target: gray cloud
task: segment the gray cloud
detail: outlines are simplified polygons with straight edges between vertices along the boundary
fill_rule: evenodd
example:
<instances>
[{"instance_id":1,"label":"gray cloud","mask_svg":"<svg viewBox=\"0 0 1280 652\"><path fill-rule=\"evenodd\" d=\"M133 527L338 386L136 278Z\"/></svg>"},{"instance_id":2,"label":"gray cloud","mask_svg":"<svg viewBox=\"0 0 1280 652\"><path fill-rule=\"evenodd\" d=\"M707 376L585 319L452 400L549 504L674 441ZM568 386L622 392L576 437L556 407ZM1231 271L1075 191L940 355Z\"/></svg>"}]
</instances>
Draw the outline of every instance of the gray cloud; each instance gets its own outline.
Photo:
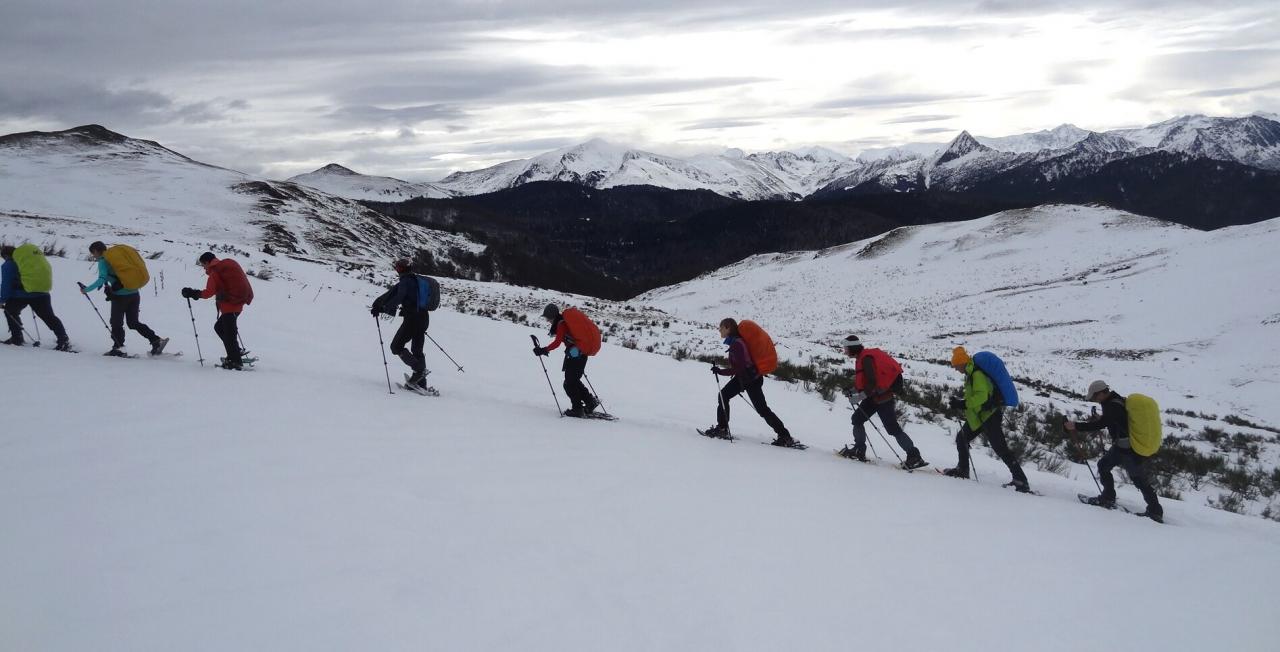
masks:
<instances>
[{"instance_id":1,"label":"gray cloud","mask_svg":"<svg viewBox=\"0 0 1280 652\"><path fill-rule=\"evenodd\" d=\"M110 89L98 83L59 82L55 83L21 81L13 84L0 84L0 118L35 118L52 119L67 125L102 123L125 126L164 124L174 122L200 124L224 120L233 112L246 110L249 105L245 100L210 100L182 103L163 93L143 88Z\"/></svg>"},{"instance_id":2,"label":"gray cloud","mask_svg":"<svg viewBox=\"0 0 1280 652\"><path fill-rule=\"evenodd\" d=\"M894 108L908 106L918 106L957 101L977 99L982 96L970 94L905 93L890 93L886 94L868 94L839 98L817 103L814 108L823 109Z\"/></svg>"},{"instance_id":3,"label":"gray cloud","mask_svg":"<svg viewBox=\"0 0 1280 652\"><path fill-rule=\"evenodd\" d=\"M330 118L345 123L372 124L413 125L424 122L458 120L466 117L466 113L457 106L442 104L430 104L389 109L370 105L352 105L342 106L327 114Z\"/></svg>"},{"instance_id":4,"label":"gray cloud","mask_svg":"<svg viewBox=\"0 0 1280 652\"><path fill-rule=\"evenodd\" d=\"M942 127L936 128L925 128L913 130L912 134L923 135L943 133L953 133L958 130L954 128Z\"/></svg>"},{"instance_id":5,"label":"gray cloud","mask_svg":"<svg viewBox=\"0 0 1280 652\"><path fill-rule=\"evenodd\" d=\"M908 116L887 120L881 121L881 124L905 124L929 122L934 122L952 119L960 116L952 114L944 114L940 115L922 115Z\"/></svg>"},{"instance_id":6,"label":"gray cloud","mask_svg":"<svg viewBox=\"0 0 1280 652\"><path fill-rule=\"evenodd\" d=\"M1263 91L1280 89L1280 81L1248 87L1238 87L1211 89L1190 93L1187 95L1194 97L1214 98L1234 96L1248 94Z\"/></svg>"},{"instance_id":7,"label":"gray cloud","mask_svg":"<svg viewBox=\"0 0 1280 652\"><path fill-rule=\"evenodd\" d=\"M686 131L701 130L708 130L756 126L765 124L763 121L743 119L721 119L696 122L687 125L681 128Z\"/></svg>"}]
</instances>

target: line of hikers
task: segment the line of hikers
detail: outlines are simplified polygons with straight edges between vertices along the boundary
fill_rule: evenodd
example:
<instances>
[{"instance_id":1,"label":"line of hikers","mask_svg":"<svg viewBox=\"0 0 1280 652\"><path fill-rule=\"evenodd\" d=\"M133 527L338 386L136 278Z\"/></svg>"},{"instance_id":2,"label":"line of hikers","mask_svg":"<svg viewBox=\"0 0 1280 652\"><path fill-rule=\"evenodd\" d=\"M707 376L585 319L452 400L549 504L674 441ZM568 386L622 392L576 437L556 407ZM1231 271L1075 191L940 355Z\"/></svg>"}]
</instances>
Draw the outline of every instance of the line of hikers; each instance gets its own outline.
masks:
<instances>
[{"instance_id":1,"label":"line of hikers","mask_svg":"<svg viewBox=\"0 0 1280 652\"><path fill-rule=\"evenodd\" d=\"M112 345L104 356L129 357L125 349L126 326L148 340L150 356L162 355L170 339L161 336L140 320L141 296L139 290L151 280L144 259L132 246L120 244L109 246L99 240L89 245L89 258L96 262L97 278L89 284L77 283L79 290L88 300L110 334ZM52 268L41 249L35 244L27 243L20 246L0 246L0 302L11 334L4 344L24 345L26 333L19 314L27 307L55 333L55 350L74 352L63 324L53 311L51 297L53 283ZM189 300L215 298L218 312L214 328L224 345L226 354L219 367L236 370L243 368L243 350L239 342L237 317L253 299L252 288L242 267L233 259L219 259L211 252L205 252L196 262L208 275L205 289L183 288L180 295ZM110 307L110 326L102 317L89 294L101 288Z\"/></svg>"},{"instance_id":2,"label":"line of hikers","mask_svg":"<svg viewBox=\"0 0 1280 652\"><path fill-rule=\"evenodd\" d=\"M1088 399L1102 406L1101 418L1064 424L1069 433L1107 430L1113 442L1098 464L1102 492L1085 503L1112 508L1116 500L1112 469L1122 467L1148 503L1142 515L1162 522L1163 510L1146 474L1145 462L1159 448L1159 409L1148 396L1119 394L1099 380L1088 387ZM971 442L981 434L1012 474L1011 487L1020 492L1032 491L1019 461L1009 447L1003 429L1004 408L1017 405L1016 389L1002 361L990 351L971 356L963 346L952 350L951 367L964 375L963 396L952 399L950 407L964 415L956 437L957 465L941 472L954 478L969 478ZM715 424L700 434L729 439L730 401L742 393L775 433L774 446L803 448L768 405L763 391L764 377L777 369L777 355L771 337L753 321L724 318L717 327L727 349L728 367L710 365L718 386ZM928 464L898 421L897 396L903 389L903 367L885 351L867 346L854 334L836 344L854 363L853 384L847 395L854 410L852 421L854 443L839 454L865 463L868 439L864 425L875 415L906 454L900 466L911 471ZM371 303L373 317L398 314L404 319L391 341L390 350L411 369L403 386L416 391L438 395L426 382L427 371L424 349L431 312L439 306L440 288L436 279L415 273L411 262L402 258L393 263L398 281ZM97 263L98 277L91 285L77 284L84 296L102 287L110 306L112 348L105 355L124 357L125 325L149 340L151 355L160 355L169 342L140 321L140 289L150 280L143 259L131 246L91 243L89 254ZM55 333L57 350L72 350L64 326L51 309L52 270L39 248L29 244L0 247L0 302L11 332L6 344L24 344L24 331L19 314L27 306ZM598 326L578 308L548 304L543 311L553 341L542 347L534 337L534 356L544 356L564 345L563 387L572 404L563 416L585 418L598 416L599 397L582 382L588 360L600 351L602 339ZM189 300L215 298L219 315L214 327L227 351L220 367L241 370L244 352L238 338L238 316L253 299L252 287L238 262L206 252L197 261L208 277L205 289L183 288L180 295ZM719 388L720 377L730 378Z\"/></svg>"},{"instance_id":3,"label":"line of hikers","mask_svg":"<svg viewBox=\"0 0 1280 652\"><path fill-rule=\"evenodd\" d=\"M1163 509L1147 477L1146 463L1159 447L1159 412L1151 398L1136 394L1127 399L1099 380L1088 387L1088 400L1102 405L1102 417L1084 422L1066 421L1064 428L1070 433L1107 430L1113 443L1097 464L1102 493L1083 502L1112 509L1117 504L1113 469L1119 465L1142 494L1148 507L1140 515L1163 523ZM963 395L952 399L949 406L963 416L955 438L957 464L940 472L952 478L970 478L970 444L981 434L1013 476L1007 486L1023 493L1031 493L1027 477L1009 446L1003 428L1004 409L1018 404L1012 379L997 355L984 351L972 356L962 345L952 349L951 366L964 376ZM728 367L710 365L715 378L730 377L717 394L716 424L698 432L709 437L732 439L729 428L730 401L742 393L775 433L774 446L803 448L767 403L763 388L764 377L777 368L776 350L767 333L753 322L724 318L717 327L727 349ZM847 395L854 408L852 419L854 443L839 454L866 463L867 434L864 425L875 415L906 454L900 466L911 471L928 464L898 421L897 396L903 389L903 367L885 351L867 346L854 334L837 343L845 355L854 360L853 384ZM552 303L542 311L556 340L546 347L535 345L534 354L543 357L562 343L566 344L564 388L573 403L564 416L590 417L600 401L581 383L588 357L599 351L599 330L577 307L562 311ZM1130 408L1144 412L1136 424L1131 417Z\"/></svg>"}]
</instances>

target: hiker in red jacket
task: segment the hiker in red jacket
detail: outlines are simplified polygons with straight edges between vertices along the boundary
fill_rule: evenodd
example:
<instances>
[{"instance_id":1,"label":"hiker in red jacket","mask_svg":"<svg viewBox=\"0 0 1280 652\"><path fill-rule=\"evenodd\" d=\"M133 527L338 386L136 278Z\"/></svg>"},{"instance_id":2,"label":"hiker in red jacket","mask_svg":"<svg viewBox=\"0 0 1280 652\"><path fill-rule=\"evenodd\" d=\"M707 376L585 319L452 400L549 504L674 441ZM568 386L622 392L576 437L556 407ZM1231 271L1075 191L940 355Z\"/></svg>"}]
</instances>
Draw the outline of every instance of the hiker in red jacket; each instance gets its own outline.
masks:
<instances>
[{"instance_id":1,"label":"hiker in red jacket","mask_svg":"<svg viewBox=\"0 0 1280 652\"><path fill-rule=\"evenodd\" d=\"M865 348L857 336L851 334L840 343L846 356L855 359L854 391L866 396L859 404L855 402L856 393L849 393L849 399L856 409L852 418L855 443L852 449L847 448L840 453L865 462L866 440L865 424L874 414L879 417L889 435L893 436L907 455L902 467L909 469L919 468L927 464L910 438L901 427L897 417L895 392L900 391L902 382L901 367L894 359L882 350L874 348Z\"/></svg>"},{"instance_id":2,"label":"hiker in red jacket","mask_svg":"<svg viewBox=\"0 0 1280 652\"><path fill-rule=\"evenodd\" d=\"M200 299L215 298L219 314L214 329L224 344L226 355L221 365L225 369L238 370L242 368L242 351L239 345L237 320L244 307L253 301L253 292L247 276L240 265L232 259L218 259L212 252L206 252L198 258L198 264L205 269L208 279L206 287L203 291L193 288L183 288L181 294L188 299Z\"/></svg>"}]
</instances>

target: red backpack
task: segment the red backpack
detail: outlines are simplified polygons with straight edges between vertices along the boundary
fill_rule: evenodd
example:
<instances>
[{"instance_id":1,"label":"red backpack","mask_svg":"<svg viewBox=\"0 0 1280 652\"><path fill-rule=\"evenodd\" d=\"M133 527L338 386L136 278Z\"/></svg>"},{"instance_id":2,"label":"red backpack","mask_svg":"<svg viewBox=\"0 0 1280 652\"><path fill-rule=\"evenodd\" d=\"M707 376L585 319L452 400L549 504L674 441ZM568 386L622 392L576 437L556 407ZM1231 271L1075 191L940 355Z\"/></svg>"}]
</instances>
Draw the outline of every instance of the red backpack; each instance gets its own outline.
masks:
<instances>
[{"instance_id":1,"label":"red backpack","mask_svg":"<svg viewBox=\"0 0 1280 652\"><path fill-rule=\"evenodd\" d=\"M600 350L602 340L600 330L583 312L576 308L570 307L565 310L562 315L574 344L581 352L589 356L595 356Z\"/></svg>"},{"instance_id":2,"label":"red backpack","mask_svg":"<svg viewBox=\"0 0 1280 652\"><path fill-rule=\"evenodd\" d=\"M220 259L213 265L211 270L219 279L219 292L216 298L220 302L245 305L253 303L253 292L247 276L240 265L232 259Z\"/></svg>"},{"instance_id":3,"label":"red backpack","mask_svg":"<svg viewBox=\"0 0 1280 652\"><path fill-rule=\"evenodd\" d=\"M855 367L855 388L859 390L866 390L866 379L863 370L863 360L869 357L875 362L876 386L880 391L888 391L903 371L901 365L884 351L876 348L867 348L858 356Z\"/></svg>"}]
</instances>

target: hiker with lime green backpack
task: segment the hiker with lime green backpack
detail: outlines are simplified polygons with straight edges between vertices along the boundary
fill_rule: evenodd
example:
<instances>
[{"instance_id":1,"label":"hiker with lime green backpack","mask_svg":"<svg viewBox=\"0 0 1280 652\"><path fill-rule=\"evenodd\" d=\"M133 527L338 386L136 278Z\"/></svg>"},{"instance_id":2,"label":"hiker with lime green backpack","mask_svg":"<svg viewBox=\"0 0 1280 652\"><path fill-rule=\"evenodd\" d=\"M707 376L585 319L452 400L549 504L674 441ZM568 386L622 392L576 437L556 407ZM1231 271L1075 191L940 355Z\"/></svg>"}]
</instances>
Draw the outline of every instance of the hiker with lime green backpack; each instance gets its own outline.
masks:
<instances>
[{"instance_id":1,"label":"hiker with lime green backpack","mask_svg":"<svg viewBox=\"0 0 1280 652\"><path fill-rule=\"evenodd\" d=\"M158 336L153 330L139 320L140 306L140 296L138 290L150 280L144 261L135 249L127 245L114 245L108 248L102 241L96 241L89 246L90 257L97 261L98 277L90 286L79 284L81 292L85 294L102 287L106 294L106 299L111 303L110 328L113 346L104 356L131 357L123 351L125 339L125 324L148 340L151 346L150 355L159 355L169 340Z\"/></svg>"},{"instance_id":2,"label":"hiker with lime green backpack","mask_svg":"<svg viewBox=\"0 0 1280 652\"><path fill-rule=\"evenodd\" d=\"M0 303L10 330L10 338L2 343L20 346L24 344L24 332L19 314L25 307L31 307L34 315L46 323L57 339L55 349L61 351L71 351L67 334L62 323L53 312L50 292L52 288L52 269L40 248L33 244L27 243L17 247L6 245L0 248L0 257L4 261L0 268Z\"/></svg>"},{"instance_id":3,"label":"hiker with lime green backpack","mask_svg":"<svg viewBox=\"0 0 1280 652\"><path fill-rule=\"evenodd\" d=\"M1093 498L1081 498L1088 504L1113 509L1116 505L1116 492L1112 469L1118 466L1123 468L1146 502L1147 510L1137 515L1150 518L1157 522L1163 522L1163 509L1147 476L1146 462L1158 450L1162 435L1159 409L1154 400L1142 394L1132 394L1126 397L1112 390L1105 381L1097 380L1090 384L1087 391L1090 401L1101 404L1102 415L1086 422L1067 421L1064 426L1068 432L1094 432L1107 429L1113 443L1097 464L1102 487L1101 495Z\"/></svg>"}]
</instances>

